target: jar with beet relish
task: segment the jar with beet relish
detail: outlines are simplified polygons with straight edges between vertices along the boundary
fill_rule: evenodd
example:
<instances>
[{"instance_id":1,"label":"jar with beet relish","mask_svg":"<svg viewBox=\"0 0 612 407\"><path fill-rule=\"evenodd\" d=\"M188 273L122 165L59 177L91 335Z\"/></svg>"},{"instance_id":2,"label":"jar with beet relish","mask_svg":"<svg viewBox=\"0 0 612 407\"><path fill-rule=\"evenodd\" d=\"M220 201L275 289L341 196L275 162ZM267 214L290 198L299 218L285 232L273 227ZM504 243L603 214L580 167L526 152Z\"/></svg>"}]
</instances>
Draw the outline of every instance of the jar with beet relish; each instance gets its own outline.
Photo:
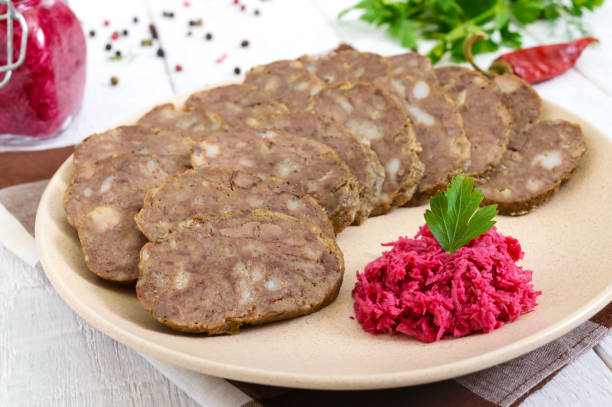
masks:
<instances>
[{"instance_id":1,"label":"jar with beet relish","mask_svg":"<svg viewBox=\"0 0 612 407\"><path fill-rule=\"evenodd\" d=\"M84 33L78 20L69 7L59 0L0 0L0 144L32 144L39 140L55 136L65 129L81 106L84 90L86 71L86 43Z\"/></svg>"}]
</instances>

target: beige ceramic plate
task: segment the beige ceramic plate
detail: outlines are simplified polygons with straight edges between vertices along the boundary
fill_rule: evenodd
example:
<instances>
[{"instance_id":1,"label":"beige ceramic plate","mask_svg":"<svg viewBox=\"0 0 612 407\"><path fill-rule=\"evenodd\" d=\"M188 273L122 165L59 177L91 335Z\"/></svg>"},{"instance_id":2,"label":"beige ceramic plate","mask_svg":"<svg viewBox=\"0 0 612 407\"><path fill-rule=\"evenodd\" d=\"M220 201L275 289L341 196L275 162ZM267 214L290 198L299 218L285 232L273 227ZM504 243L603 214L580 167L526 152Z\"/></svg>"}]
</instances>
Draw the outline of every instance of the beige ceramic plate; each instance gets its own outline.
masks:
<instances>
[{"instance_id":1,"label":"beige ceramic plate","mask_svg":"<svg viewBox=\"0 0 612 407\"><path fill-rule=\"evenodd\" d=\"M75 230L67 224L62 206L63 193L72 176L70 158L55 174L42 197L36 220L36 240L40 259L48 277L62 297L77 313L106 334L144 354L204 373L256 383L305 388L330 389L367 389L397 387L435 381L470 373L519 356L560 336L587 319L612 300L612 217L608 210L612 201L612 143L598 130L574 115L550 103L545 103L546 116L567 119L580 123L587 137L588 151L581 166L570 180L550 202L523 217L498 217L498 227L501 232L519 238L526 254L522 266L534 270L534 287L543 291L536 310L492 333L425 344L407 337L375 336L362 331L358 323L348 317L353 316L351 291L355 282L355 273L381 253L380 243L394 240L401 235L413 236L423 222L424 207L398 209L387 215L370 219L362 227L350 227L337 238L346 259L346 273L340 294L333 304L314 314L288 321L250 328L235 336L202 337L175 333L157 323L140 306L132 289L117 287L95 277L85 266Z\"/></svg>"}]
</instances>

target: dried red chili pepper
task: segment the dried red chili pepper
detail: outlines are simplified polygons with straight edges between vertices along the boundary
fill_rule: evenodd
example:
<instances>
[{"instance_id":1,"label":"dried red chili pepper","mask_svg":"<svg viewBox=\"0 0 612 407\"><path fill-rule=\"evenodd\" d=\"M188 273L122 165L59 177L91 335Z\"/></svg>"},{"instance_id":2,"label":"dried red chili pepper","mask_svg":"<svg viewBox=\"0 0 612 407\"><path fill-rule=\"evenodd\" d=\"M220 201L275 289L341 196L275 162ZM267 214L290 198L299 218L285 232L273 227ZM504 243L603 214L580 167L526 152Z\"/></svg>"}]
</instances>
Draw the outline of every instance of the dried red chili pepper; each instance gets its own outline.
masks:
<instances>
[{"instance_id":1,"label":"dried red chili pepper","mask_svg":"<svg viewBox=\"0 0 612 407\"><path fill-rule=\"evenodd\" d=\"M476 70L489 76L497 74L513 73L529 83L537 83L551 79L565 72L573 66L585 48L590 44L599 40L592 37L586 37L563 43L539 46L521 49L501 55L493 62L487 72L476 66L473 60L471 48L476 41L484 38L484 34L475 34L467 39L464 45L464 55Z\"/></svg>"},{"instance_id":2,"label":"dried red chili pepper","mask_svg":"<svg viewBox=\"0 0 612 407\"><path fill-rule=\"evenodd\" d=\"M586 37L564 43L532 47L519 50L502 55L495 60L489 69L497 72L501 68L505 71L509 70L529 83L535 83L545 81L553 78L563 73L572 67L583 51L588 45L599 40L592 37Z\"/></svg>"}]
</instances>

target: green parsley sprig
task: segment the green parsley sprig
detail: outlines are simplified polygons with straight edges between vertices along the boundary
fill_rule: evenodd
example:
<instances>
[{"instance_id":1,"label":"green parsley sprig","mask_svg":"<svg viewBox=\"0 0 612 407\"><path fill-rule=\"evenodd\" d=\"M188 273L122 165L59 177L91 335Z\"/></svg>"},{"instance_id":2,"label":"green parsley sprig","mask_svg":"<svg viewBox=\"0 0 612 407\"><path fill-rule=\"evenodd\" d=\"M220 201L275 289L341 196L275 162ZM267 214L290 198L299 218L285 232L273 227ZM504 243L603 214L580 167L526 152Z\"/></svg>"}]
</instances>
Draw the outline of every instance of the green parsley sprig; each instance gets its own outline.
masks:
<instances>
[{"instance_id":1,"label":"green parsley sprig","mask_svg":"<svg viewBox=\"0 0 612 407\"><path fill-rule=\"evenodd\" d=\"M430 209L426 210L424 217L431 232L442 247L451 254L461 247L490 229L496 222L492 220L497 214L497 205L490 205L478 209L483 200L482 189L473 189L474 183L473 179L462 174L454 177L444 193L438 191L430 201Z\"/></svg>"},{"instance_id":2,"label":"green parsley sprig","mask_svg":"<svg viewBox=\"0 0 612 407\"><path fill-rule=\"evenodd\" d=\"M585 10L591 10L602 5L605 0L406 0L402 1L384 0L362 0L355 5L341 12L339 18L352 10L363 10L360 19L377 26L384 26L390 35L398 39L403 47L415 49L421 39L434 40L435 44L428 53L434 64L449 52L455 61L464 61L462 46L465 39L471 35L480 32L487 33L487 40L479 41L473 48L473 54L496 51L502 45L511 48L520 48L522 44L521 34L511 28L511 21L520 26L528 25L538 20L552 20L563 19L568 22L568 26L576 31L582 36L586 34L579 20Z\"/></svg>"}]
</instances>

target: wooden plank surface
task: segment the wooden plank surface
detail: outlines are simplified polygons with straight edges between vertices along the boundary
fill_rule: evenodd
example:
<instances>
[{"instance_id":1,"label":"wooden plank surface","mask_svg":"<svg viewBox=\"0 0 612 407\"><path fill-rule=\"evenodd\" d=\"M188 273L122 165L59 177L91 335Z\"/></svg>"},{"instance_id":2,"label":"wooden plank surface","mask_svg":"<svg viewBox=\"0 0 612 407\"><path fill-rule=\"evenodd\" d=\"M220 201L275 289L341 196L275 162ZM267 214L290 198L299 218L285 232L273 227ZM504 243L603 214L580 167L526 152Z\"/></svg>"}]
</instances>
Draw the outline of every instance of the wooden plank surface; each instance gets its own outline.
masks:
<instances>
[{"instance_id":1,"label":"wooden plank surface","mask_svg":"<svg viewBox=\"0 0 612 407\"><path fill-rule=\"evenodd\" d=\"M243 71L256 64L282 58L292 58L304 53L324 52L343 41L350 42L360 49L390 54L404 51L394 42L390 41L385 33L352 18L337 22L336 15L355 0L269 1L243 1L247 10L242 11L230 1L191 1L190 8L177 0L107 0L103 2L72 0L70 5L81 20L86 31L94 29L97 36L88 39L88 80L83 107L72 126L60 137L37 146L43 148L72 144L93 132L101 131L128 114L164 100L174 94L232 78L235 66ZM44 276L17 258L0 245L0 360L0 405L75 405L196 406L194 401L135 352L96 331L72 312L57 295ZM586 53L578 67L557 80L539 85L536 89L544 96L580 114L612 135L612 96L608 80L612 75L612 48L606 43L595 51ZM610 405L612 398L612 334L595 349L582 356L524 402L524 406ZM587 21L598 36L611 39L612 3L608 3ZM110 61L104 47L113 31L126 28L130 34L111 44L125 56L119 61ZM150 48L140 46L140 40L149 36L148 23L155 23L162 42ZM546 37L547 27L534 27L528 32L527 46ZM189 28L188 20L202 18L203 26ZM114 74L120 78L119 86L112 87L109 81ZM162 17L163 10L175 12L173 19ZM480 57L479 62L486 65L493 55ZM165 50L165 58L155 55L160 46ZM206 41L204 37L210 31L214 40ZM249 47L239 46L244 39L249 41ZM228 55L222 63L215 62L224 54ZM138 25L131 22L134 16L139 17ZM107 29L103 24L105 18L111 22ZM184 68L179 72L174 69L177 64Z\"/></svg>"}]
</instances>

